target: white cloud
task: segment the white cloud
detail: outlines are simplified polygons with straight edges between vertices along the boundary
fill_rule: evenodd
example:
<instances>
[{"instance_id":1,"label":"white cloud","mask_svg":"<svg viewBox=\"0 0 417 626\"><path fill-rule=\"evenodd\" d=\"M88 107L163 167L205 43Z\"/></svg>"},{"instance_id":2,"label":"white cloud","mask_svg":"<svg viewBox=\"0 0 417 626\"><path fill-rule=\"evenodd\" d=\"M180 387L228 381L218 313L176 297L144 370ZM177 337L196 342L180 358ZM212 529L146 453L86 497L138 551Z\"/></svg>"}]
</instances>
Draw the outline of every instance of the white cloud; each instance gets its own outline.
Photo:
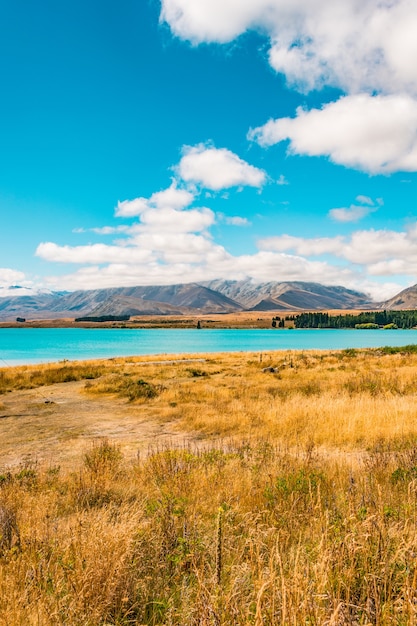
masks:
<instances>
[{"instance_id":1,"label":"white cloud","mask_svg":"<svg viewBox=\"0 0 417 626\"><path fill-rule=\"evenodd\" d=\"M182 38L190 40L195 43L215 41L221 43L230 41L246 30L251 23L256 19L260 8L269 4L263 0L244 0L229 0L225 2L221 0L162 0L161 20L168 23L175 34Z\"/></svg>"},{"instance_id":2,"label":"white cloud","mask_svg":"<svg viewBox=\"0 0 417 626\"><path fill-rule=\"evenodd\" d=\"M216 213L206 207L189 207L206 188L215 191L232 186L247 185L260 186L267 179L264 172L250 165L228 150L199 145L185 150L176 171L177 179L167 189L154 193L148 198L140 198L119 203L115 212L118 217L136 217L130 226L111 226L91 229L102 236L119 233L124 236L111 245L97 244L74 246L61 246L52 242L43 242L37 247L36 256L51 262L83 265L78 271L62 276L49 278L49 287L63 289L82 289L143 284L170 284L222 278L229 279L251 278L258 281L279 280L311 281L334 285L342 284L354 289L366 288L367 293L380 290L380 277L393 276L401 269L403 275L414 276L417 272L417 224L405 232L383 231L357 231L349 237L327 237L308 239L286 235L270 237L259 242L258 251L252 254L233 255L212 239L210 229L217 221L236 226L248 226L247 218ZM378 208L383 201L359 194L355 201L361 204L342 209L333 209L333 217L350 221ZM384 298L394 294L394 283L385 282ZM378 277L374 283L372 276ZM402 286L396 285L398 292Z\"/></svg>"},{"instance_id":3,"label":"white cloud","mask_svg":"<svg viewBox=\"0 0 417 626\"><path fill-rule=\"evenodd\" d=\"M153 231L173 233L182 232L199 232L211 226L215 220L215 215L210 209L204 208L182 211L175 210L170 208L164 208L162 209L152 209L147 211L142 214L140 224L132 227L129 231L132 233L140 231Z\"/></svg>"},{"instance_id":4,"label":"white cloud","mask_svg":"<svg viewBox=\"0 0 417 626\"><path fill-rule=\"evenodd\" d=\"M404 264L404 274L413 276L417 276L417 228L412 228L408 230L401 232L386 230L378 230L358 231L352 234L350 240L347 241L342 251L344 258L353 263L360 263L368 265L369 273L375 273L375 266L380 263L389 261L402 260ZM387 271L387 275L397 273L392 271Z\"/></svg>"},{"instance_id":5,"label":"white cloud","mask_svg":"<svg viewBox=\"0 0 417 626\"><path fill-rule=\"evenodd\" d=\"M229 225L237 226L241 226L245 227L251 225L251 222L247 218L238 216L228 216L221 212L216 213L217 222L222 222Z\"/></svg>"},{"instance_id":6,"label":"white cloud","mask_svg":"<svg viewBox=\"0 0 417 626\"><path fill-rule=\"evenodd\" d=\"M173 265L184 263L192 264L205 265L214 259L224 260L227 254L223 247L216 244L207 236L200 235L192 233L178 233L172 236L168 233L143 233L136 238L136 245L144 249L152 250L157 260L161 262ZM183 278L188 282L188 277L186 274Z\"/></svg>"},{"instance_id":7,"label":"white cloud","mask_svg":"<svg viewBox=\"0 0 417 626\"><path fill-rule=\"evenodd\" d=\"M183 148L183 155L176 170L183 181L196 184L208 189L216 191L238 186L245 186L260 187L267 181L265 172L249 164L230 151L224 148L220 149L204 144L200 144L196 146Z\"/></svg>"},{"instance_id":8,"label":"white cloud","mask_svg":"<svg viewBox=\"0 0 417 626\"><path fill-rule=\"evenodd\" d=\"M405 231L371 230L354 231L349 237L340 236L325 238L303 238L286 235L262 239L258 243L261 250L270 251L291 252L305 256L313 256L332 255L348 262L352 267L363 266L365 271L371 275L384 275L389 276L400 274L417 277L417 223Z\"/></svg>"},{"instance_id":9,"label":"white cloud","mask_svg":"<svg viewBox=\"0 0 417 626\"><path fill-rule=\"evenodd\" d=\"M374 91L389 93L400 91L417 94L417 67L415 63L417 56L417 3L413 0L345 0L337 2L330 0L228 0L162 0L161 20L169 24L173 33L196 44L203 42L214 42L223 43L231 41L249 29L258 29L270 39L269 62L276 71L285 74L289 83L303 90L319 88L326 84L340 87L347 92Z\"/></svg>"},{"instance_id":10,"label":"white cloud","mask_svg":"<svg viewBox=\"0 0 417 626\"><path fill-rule=\"evenodd\" d=\"M125 233L129 231L129 227L121 225L122 226L111 226L95 227L86 229L81 227L72 229L72 232L76 234L82 234L90 232L93 232L100 235L111 235L116 234Z\"/></svg>"},{"instance_id":11,"label":"white cloud","mask_svg":"<svg viewBox=\"0 0 417 626\"><path fill-rule=\"evenodd\" d=\"M40 243L36 255L46 261L84 265L77 272L49 280L49 287L64 289L107 287L116 285L163 284L208 280L214 278L236 279L251 278L258 281L279 280L295 280L319 282L333 285L342 284L353 289L366 289L366 293L379 294L379 301L400 291L401 285L386 280L382 288L380 278L399 275L414 277L417 275L417 222L402 232L383 230L358 230L347 236L305 238L288 235L266 238L258 242L258 251L252 254L233 255L211 238L210 228L216 221L238 226L249 225L247 218L216 213L206 207L189 209L182 206L190 199L182 196L174 208L168 205L175 203L177 187L170 186L169 193L154 194L147 201L136 223L123 228L124 239L111 245L93 244L82 246L61 246L51 242ZM368 196L360 195L356 199L362 205L353 205L349 208L331 210L330 215L342 221L350 221L378 208L383 202L381 198L374 200ZM2 270L0 277L9 281L18 279L24 276L11 270ZM98 229L103 235L119 232L118 227ZM378 277L377 282L371 280L372 276ZM167 200L172 191L174 196Z\"/></svg>"},{"instance_id":12,"label":"white cloud","mask_svg":"<svg viewBox=\"0 0 417 626\"><path fill-rule=\"evenodd\" d=\"M34 288L32 280L28 279L24 273L18 270L7 268L0 268L0 298L7 297L11 297L27 295L32 295L39 291L40 287Z\"/></svg>"},{"instance_id":13,"label":"white cloud","mask_svg":"<svg viewBox=\"0 0 417 626\"><path fill-rule=\"evenodd\" d=\"M290 140L289 153L313 156L326 156L335 163L376 174L417 170L417 1L407 0L244 0L161 0L161 20L167 23L175 35L196 45L202 42L227 43L250 29L259 30L269 41L268 61L276 71L285 75L289 84L302 92L329 86L340 88L347 96L318 110L306 111L298 110L296 119L286 118L272 120L251 132L250 136L264 146Z\"/></svg>"},{"instance_id":14,"label":"white cloud","mask_svg":"<svg viewBox=\"0 0 417 626\"><path fill-rule=\"evenodd\" d=\"M375 208L367 206L351 205L349 208L334 208L329 211L329 216L333 219L337 221L344 222L354 222L359 220L366 216L375 210Z\"/></svg>"},{"instance_id":15,"label":"white cloud","mask_svg":"<svg viewBox=\"0 0 417 626\"><path fill-rule=\"evenodd\" d=\"M263 146L269 146L289 139L289 153L313 156L327 156L335 163L364 170L373 173L388 173L398 171L417 171L417 101L405 95L391 96L371 96L364 94L341 97L338 101L325 105L321 108L308 111L298 108L296 118L283 118L268 121L265 125L250 131L248 137Z\"/></svg>"},{"instance_id":16,"label":"white cloud","mask_svg":"<svg viewBox=\"0 0 417 626\"><path fill-rule=\"evenodd\" d=\"M102 227L96 227L89 229L90 231L100 235L111 235L116 234L125 233L129 231L129 227L125 226L121 226L113 227L109 226L106 226Z\"/></svg>"},{"instance_id":17,"label":"white cloud","mask_svg":"<svg viewBox=\"0 0 417 626\"><path fill-rule=\"evenodd\" d=\"M283 174L282 173L276 182L276 183L281 186L285 185L289 185L289 183Z\"/></svg>"},{"instance_id":18,"label":"white cloud","mask_svg":"<svg viewBox=\"0 0 417 626\"><path fill-rule=\"evenodd\" d=\"M310 238L312 239L298 237L285 234L280 236L275 236L259 240L258 245L261 250L270 251L276 251L280 252L291 251L303 256L318 256L326 254L337 254L340 250L343 240L341 236L330 238L332 237Z\"/></svg>"},{"instance_id":19,"label":"white cloud","mask_svg":"<svg viewBox=\"0 0 417 626\"><path fill-rule=\"evenodd\" d=\"M9 268L0 268L0 287L8 287L12 285L18 284L25 280L25 275L23 272Z\"/></svg>"},{"instance_id":20,"label":"white cloud","mask_svg":"<svg viewBox=\"0 0 417 626\"><path fill-rule=\"evenodd\" d=\"M182 209L190 205L194 199L194 194L189 190L177 187L177 182L173 180L170 187L164 190L152 194L150 198L139 197L133 200L128 200L118 203L114 214L119 217L130 217L139 216L148 210L153 208L158 209L168 208L177 210Z\"/></svg>"},{"instance_id":21,"label":"white cloud","mask_svg":"<svg viewBox=\"0 0 417 626\"><path fill-rule=\"evenodd\" d=\"M171 249L165 249L163 255L153 262L147 263L111 263L104 267L96 265L82 268L76 272L64 276L48 278L52 288L87 289L100 287L125 286L143 284L168 284L210 280L219 278L236 279L252 278L258 281L291 280L322 282L324 276L326 284L354 284L358 276L349 268L337 268L325 262L315 261L292 255L262 251L251 255L231 256L223 247L212 244L211 250L209 241L196 237L182 235L177 244L177 250L174 250L174 240L170 240ZM161 240L157 246L162 246ZM194 244L194 250L189 246Z\"/></svg>"},{"instance_id":22,"label":"white cloud","mask_svg":"<svg viewBox=\"0 0 417 626\"><path fill-rule=\"evenodd\" d=\"M134 247L99 244L92 244L81 246L60 246L52 242L43 242L37 247L35 255L43 259L49 261L63 263L88 264L98 264L126 262L146 262L152 260L152 252L148 250L144 250Z\"/></svg>"},{"instance_id":23,"label":"white cloud","mask_svg":"<svg viewBox=\"0 0 417 626\"><path fill-rule=\"evenodd\" d=\"M141 215L141 213L149 208L149 200L145 198L142 197L131 200L119 201L117 206L115 210L115 215L118 217L133 217Z\"/></svg>"},{"instance_id":24,"label":"white cloud","mask_svg":"<svg viewBox=\"0 0 417 626\"><path fill-rule=\"evenodd\" d=\"M239 226L248 226L251 224L249 220L247 218L238 216L230 216L232 217L227 217L225 218L225 222L230 225Z\"/></svg>"},{"instance_id":25,"label":"white cloud","mask_svg":"<svg viewBox=\"0 0 417 626\"><path fill-rule=\"evenodd\" d=\"M365 204L370 206L374 206L374 201L369 196L359 195L356 198L356 200L362 204Z\"/></svg>"},{"instance_id":26,"label":"white cloud","mask_svg":"<svg viewBox=\"0 0 417 626\"><path fill-rule=\"evenodd\" d=\"M79 270L66 276L50 277L48 284L51 288L68 289L89 289L101 287L182 283L222 278L237 279L251 278L256 281L292 280L317 282L330 285L343 285L352 289L364 291L381 301L399 292L405 285L379 279L400 274L414 278L417 272L417 226L405 232L383 231L357 231L349 237L328 237L307 239L286 235L264 239L258 242L259 250L252 254L232 255L222 246L215 243L208 234L156 232L149 231L139 232L129 240L129 245L100 246L94 245L71 247L49 243L41 244L37 254L48 261L83 264ZM313 259L322 256L327 260Z\"/></svg>"}]
</instances>

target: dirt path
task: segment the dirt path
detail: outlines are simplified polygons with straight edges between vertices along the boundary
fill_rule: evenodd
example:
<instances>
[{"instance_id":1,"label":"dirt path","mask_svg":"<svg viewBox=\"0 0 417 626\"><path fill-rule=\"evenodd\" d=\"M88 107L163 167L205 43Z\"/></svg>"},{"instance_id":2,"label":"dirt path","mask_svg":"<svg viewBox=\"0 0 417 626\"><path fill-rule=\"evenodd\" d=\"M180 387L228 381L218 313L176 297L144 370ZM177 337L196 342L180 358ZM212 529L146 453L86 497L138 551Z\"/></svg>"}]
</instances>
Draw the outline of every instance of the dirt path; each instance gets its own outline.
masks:
<instances>
[{"instance_id":1,"label":"dirt path","mask_svg":"<svg viewBox=\"0 0 417 626\"><path fill-rule=\"evenodd\" d=\"M95 438L106 437L120 445L122 451L127 458L132 458L156 445L172 444L180 446L195 441L195 435L176 431L173 424L160 422L148 416L147 405L130 403L123 399L88 395L82 392L86 381L63 383L37 389L11 392L0 397L0 472L5 468L36 461L53 465L70 465L79 461L83 453Z\"/></svg>"}]
</instances>

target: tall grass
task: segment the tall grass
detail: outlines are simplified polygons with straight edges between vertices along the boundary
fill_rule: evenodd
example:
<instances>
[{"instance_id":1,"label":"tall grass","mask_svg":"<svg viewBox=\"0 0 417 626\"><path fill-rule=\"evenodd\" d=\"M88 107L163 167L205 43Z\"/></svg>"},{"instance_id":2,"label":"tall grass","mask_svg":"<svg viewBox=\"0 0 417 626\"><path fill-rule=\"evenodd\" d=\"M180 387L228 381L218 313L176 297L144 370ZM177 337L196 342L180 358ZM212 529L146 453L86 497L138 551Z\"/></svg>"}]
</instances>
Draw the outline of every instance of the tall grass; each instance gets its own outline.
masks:
<instances>
[{"instance_id":1,"label":"tall grass","mask_svg":"<svg viewBox=\"0 0 417 626\"><path fill-rule=\"evenodd\" d=\"M92 624L225 624L412 624L416 619L417 570L416 447L403 451L375 448L355 468L341 459L329 460L313 449L293 453L261 440L203 448L158 449L133 465L125 462L112 442L99 442L86 452L83 464L75 473L67 474L45 469L36 471L36 480L23 482L15 472L0 488L1 507L14 507L19 536L4 548L0 560L0 624Z\"/></svg>"},{"instance_id":2,"label":"tall grass","mask_svg":"<svg viewBox=\"0 0 417 626\"><path fill-rule=\"evenodd\" d=\"M98 438L85 451L76 468L30 465L0 470L0 623L9 626L179 625L183 626L270 625L403 625L417 623L417 355L410 352L344 351L332 353L279 354L259 355L220 355L208 358L196 373L186 363L154 364L143 361L104 364L101 378L86 381L86 402L92 393L120 394L141 419L156 419L196 433L195 445L177 448L154 445L145 455L125 459L118 443ZM130 398L126 389L148 386L158 393ZM269 364L274 371L262 371Z\"/></svg>"},{"instance_id":3,"label":"tall grass","mask_svg":"<svg viewBox=\"0 0 417 626\"><path fill-rule=\"evenodd\" d=\"M86 379L93 379L102 375L105 370L105 365L90 363L85 364L79 363L63 364L52 364L37 366L22 366L11 368L0 368L0 394L16 389L29 389L57 383L68 382Z\"/></svg>"},{"instance_id":4,"label":"tall grass","mask_svg":"<svg viewBox=\"0 0 417 626\"><path fill-rule=\"evenodd\" d=\"M335 353L274 353L263 355L263 360L245 355L223 355L207 357L204 367L195 370L182 364L165 366L140 363L124 367L124 371L86 383L88 393L114 393L144 402L142 410L144 416L173 424L181 431L196 432L212 437L237 436L254 436L271 437L291 445L306 445L310 442L327 447L361 447L374 445L382 439L395 439L399 442L413 437L417 433L415 401L417 390L417 355L399 351L392 354L379 351L344 351ZM139 397L142 391L137 384L138 377L146 382L155 393ZM263 371L268 364L273 368L273 372Z\"/></svg>"}]
</instances>

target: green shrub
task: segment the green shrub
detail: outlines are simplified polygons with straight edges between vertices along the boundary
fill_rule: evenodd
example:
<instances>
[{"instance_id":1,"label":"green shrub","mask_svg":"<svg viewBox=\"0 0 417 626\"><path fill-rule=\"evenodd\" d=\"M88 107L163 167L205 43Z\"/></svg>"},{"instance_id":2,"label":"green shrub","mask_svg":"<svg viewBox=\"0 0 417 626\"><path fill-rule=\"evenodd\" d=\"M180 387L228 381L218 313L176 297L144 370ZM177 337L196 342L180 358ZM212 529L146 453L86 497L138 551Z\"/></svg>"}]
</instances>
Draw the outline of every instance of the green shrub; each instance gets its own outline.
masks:
<instances>
[{"instance_id":1,"label":"green shrub","mask_svg":"<svg viewBox=\"0 0 417 626\"><path fill-rule=\"evenodd\" d=\"M355 329L379 329L379 325L374 323L365 323L361 324L355 324Z\"/></svg>"}]
</instances>

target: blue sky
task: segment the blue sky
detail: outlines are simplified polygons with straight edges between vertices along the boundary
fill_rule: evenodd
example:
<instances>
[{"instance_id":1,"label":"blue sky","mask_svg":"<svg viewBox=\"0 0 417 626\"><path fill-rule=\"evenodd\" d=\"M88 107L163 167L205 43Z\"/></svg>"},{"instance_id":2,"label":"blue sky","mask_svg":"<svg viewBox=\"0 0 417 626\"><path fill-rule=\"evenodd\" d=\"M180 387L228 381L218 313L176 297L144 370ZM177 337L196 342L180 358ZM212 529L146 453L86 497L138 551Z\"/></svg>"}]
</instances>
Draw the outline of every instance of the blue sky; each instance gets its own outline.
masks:
<instances>
[{"instance_id":1,"label":"blue sky","mask_svg":"<svg viewBox=\"0 0 417 626\"><path fill-rule=\"evenodd\" d=\"M38 289L67 290L142 284L165 284L213 279L298 280L337 284L365 291L379 301L417 282L417 39L417 7L413 0L380 1L284 0L125 0L55 1L7 0L0 5L1 82L3 94L0 104L0 211L0 296L17 292L8 288L16 284L26 287L20 293Z\"/></svg>"}]
</instances>

